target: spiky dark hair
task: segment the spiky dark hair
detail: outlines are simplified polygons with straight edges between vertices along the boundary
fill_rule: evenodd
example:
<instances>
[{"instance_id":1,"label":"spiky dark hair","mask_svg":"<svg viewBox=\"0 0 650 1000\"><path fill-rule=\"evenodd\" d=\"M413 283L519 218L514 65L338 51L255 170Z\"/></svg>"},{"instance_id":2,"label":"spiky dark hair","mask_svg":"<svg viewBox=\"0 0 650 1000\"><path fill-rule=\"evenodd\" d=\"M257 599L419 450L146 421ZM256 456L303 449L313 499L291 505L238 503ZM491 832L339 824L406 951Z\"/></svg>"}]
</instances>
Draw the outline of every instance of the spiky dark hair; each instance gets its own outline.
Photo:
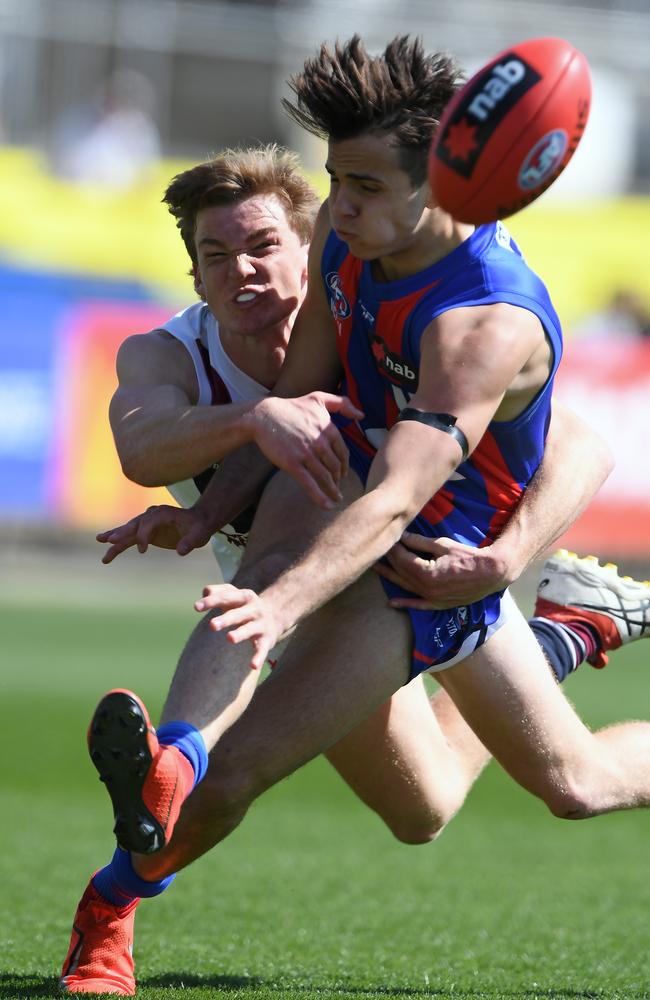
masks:
<instances>
[{"instance_id":1,"label":"spiky dark hair","mask_svg":"<svg viewBox=\"0 0 650 1000\"><path fill-rule=\"evenodd\" d=\"M392 133L396 146L401 150L403 167L416 185L425 180L428 149L444 109L464 78L455 58L442 53L426 54L420 39L411 39L408 35L395 37L380 56L370 56L357 34L344 44L336 43L333 51L324 43L317 56L306 61L303 70L290 78L289 85L297 101L283 100L283 106L293 120L312 134L335 143L365 133Z\"/></svg>"}]
</instances>

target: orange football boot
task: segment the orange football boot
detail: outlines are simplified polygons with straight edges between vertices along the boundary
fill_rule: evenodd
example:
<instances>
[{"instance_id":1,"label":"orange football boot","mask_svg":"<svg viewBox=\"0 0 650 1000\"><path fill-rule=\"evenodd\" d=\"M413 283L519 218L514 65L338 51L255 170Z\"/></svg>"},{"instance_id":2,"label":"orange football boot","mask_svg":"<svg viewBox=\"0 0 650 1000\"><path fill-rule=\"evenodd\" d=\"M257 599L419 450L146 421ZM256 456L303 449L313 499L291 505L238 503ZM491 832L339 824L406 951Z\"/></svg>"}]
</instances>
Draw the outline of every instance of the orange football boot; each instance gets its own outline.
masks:
<instances>
[{"instance_id":1,"label":"orange football boot","mask_svg":"<svg viewBox=\"0 0 650 1000\"><path fill-rule=\"evenodd\" d=\"M104 696L97 706L88 731L88 743L90 756L111 797L115 821L114 831L120 848L140 854L148 854L160 850L170 839L183 802L192 789L194 776L192 765L176 747L160 745L144 704L132 691L115 689Z\"/></svg>"},{"instance_id":2,"label":"orange football boot","mask_svg":"<svg viewBox=\"0 0 650 1000\"><path fill-rule=\"evenodd\" d=\"M122 907L116 906L105 900L95 889L91 881L83 894L74 918L70 945L61 973L60 986L63 991L71 993L97 993L133 996L136 991L132 953L135 910L139 900L135 900Z\"/></svg>"}]
</instances>

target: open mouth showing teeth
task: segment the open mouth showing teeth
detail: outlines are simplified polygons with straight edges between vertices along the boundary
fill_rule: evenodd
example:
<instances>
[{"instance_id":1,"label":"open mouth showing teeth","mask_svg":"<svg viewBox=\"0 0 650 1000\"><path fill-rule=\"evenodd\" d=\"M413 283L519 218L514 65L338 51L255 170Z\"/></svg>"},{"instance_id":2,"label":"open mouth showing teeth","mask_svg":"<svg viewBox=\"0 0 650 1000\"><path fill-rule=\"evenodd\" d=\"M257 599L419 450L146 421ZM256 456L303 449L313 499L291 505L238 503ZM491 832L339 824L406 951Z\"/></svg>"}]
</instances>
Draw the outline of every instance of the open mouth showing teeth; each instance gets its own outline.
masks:
<instances>
[{"instance_id":1,"label":"open mouth showing teeth","mask_svg":"<svg viewBox=\"0 0 650 1000\"><path fill-rule=\"evenodd\" d=\"M252 292L245 292L239 294L236 298L236 302L241 303L249 302L256 298L256 293Z\"/></svg>"}]
</instances>

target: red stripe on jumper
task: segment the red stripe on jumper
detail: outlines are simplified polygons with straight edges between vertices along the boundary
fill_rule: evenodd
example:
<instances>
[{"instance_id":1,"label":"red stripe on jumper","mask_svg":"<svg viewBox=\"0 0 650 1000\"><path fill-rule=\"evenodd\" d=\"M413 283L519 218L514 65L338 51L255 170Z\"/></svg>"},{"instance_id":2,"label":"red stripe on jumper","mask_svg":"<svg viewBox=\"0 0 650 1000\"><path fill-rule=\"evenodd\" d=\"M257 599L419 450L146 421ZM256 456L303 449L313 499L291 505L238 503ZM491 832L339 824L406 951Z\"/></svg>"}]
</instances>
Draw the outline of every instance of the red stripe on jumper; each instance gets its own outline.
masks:
<instances>
[{"instance_id":1,"label":"red stripe on jumper","mask_svg":"<svg viewBox=\"0 0 650 1000\"><path fill-rule=\"evenodd\" d=\"M521 498L524 489L514 479L493 435L490 431L486 431L470 459L471 463L483 477L489 502L494 511L486 532L486 538L481 545L487 545L498 536Z\"/></svg>"},{"instance_id":2,"label":"red stripe on jumper","mask_svg":"<svg viewBox=\"0 0 650 1000\"><path fill-rule=\"evenodd\" d=\"M411 313L426 293L439 284L439 279L424 287L416 290L398 300L381 302L378 311L374 334L382 340L388 350L400 357L404 357L404 347L403 343L405 326ZM384 399L387 429L391 428L397 420L400 410L392 391L387 387L384 392ZM392 380L390 372L377 364L383 377L399 387L404 388L404 383L397 377ZM411 364L416 365L415 360L411 360Z\"/></svg>"},{"instance_id":3,"label":"red stripe on jumper","mask_svg":"<svg viewBox=\"0 0 650 1000\"><path fill-rule=\"evenodd\" d=\"M420 513L429 524L433 526L443 521L454 509L454 497L446 490L442 487L425 505Z\"/></svg>"},{"instance_id":4,"label":"red stripe on jumper","mask_svg":"<svg viewBox=\"0 0 650 1000\"><path fill-rule=\"evenodd\" d=\"M197 340L197 345L203 362L205 371L211 387L211 405L218 405L230 403L233 402L227 387L217 372L212 366L210 361L209 352L201 342Z\"/></svg>"},{"instance_id":5,"label":"red stripe on jumper","mask_svg":"<svg viewBox=\"0 0 650 1000\"><path fill-rule=\"evenodd\" d=\"M440 278L426 286L418 289L396 300L386 300L381 302L379 307L376 321L375 332L384 342L391 352L402 355L403 351L403 340L404 328L411 313L425 295L440 283Z\"/></svg>"}]
</instances>

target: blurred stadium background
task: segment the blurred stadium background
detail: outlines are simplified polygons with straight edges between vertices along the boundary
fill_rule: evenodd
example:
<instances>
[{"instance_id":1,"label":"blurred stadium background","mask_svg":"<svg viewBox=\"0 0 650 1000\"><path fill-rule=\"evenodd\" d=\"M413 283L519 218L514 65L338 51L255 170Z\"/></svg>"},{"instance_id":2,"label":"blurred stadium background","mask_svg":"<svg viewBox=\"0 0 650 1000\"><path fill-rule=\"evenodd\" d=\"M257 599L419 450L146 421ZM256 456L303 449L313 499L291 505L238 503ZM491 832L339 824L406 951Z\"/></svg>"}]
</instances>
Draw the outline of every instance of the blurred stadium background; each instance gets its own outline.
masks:
<instances>
[{"instance_id":1,"label":"blurred stadium background","mask_svg":"<svg viewBox=\"0 0 650 1000\"><path fill-rule=\"evenodd\" d=\"M172 174L223 145L275 140L301 151L307 169L324 189L321 147L294 128L279 108L287 76L320 41L360 32L372 49L404 30L422 35L427 47L453 50L470 72L500 49L523 38L547 34L562 35L584 50L595 72L594 108L585 139L566 174L540 202L508 223L532 263L548 283L566 327L569 348L557 389L614 444L618 465L600 498L567 539L571 545L617 556L645 558L650 552L650 465L643 461L650 395L650 288L647 277L650 223L650 120L644 110L650 98L650 11L645 0L558 3L464 0L395 4L390 0L277 0L257 3L185 0L1 0L0 7L0 291L3 321L0 350L0 524L14 539L89 532L129 516L157 496L127 483L118 471L105 411L114 383L113 363L118 343L131 332L143 331L193 300L182 244L159 199Z\"/></svg>"},{"instance_id":2,"label":"blurred stadium background","mask_svg":"<svg viewBox=\"0 0 650 1000\"><path fill-rule=\"evenodd\" d=\"M594 70L595 102L587 135L565 175L538 203L508 223L532 263L549 284L567 329L568 348L557 390L612 441L619 464L601 496L570 534L567 543L620 561L637 573L650 563L650 464L646 459L650 392L650 116L650 13L647 0L536 3L528 0L283 0L253 3L217 0L0 0L0 725L5 751L1 785L0 906L0 998L54 997L72 912L89 872L112 851L106 798L84 751L84 728L100 692L115 685L134 686L157 714L178 652L196 617L190 606L212 569L206 550L182 561L155 550L141 560L131 552L106 570L92 536L167 494L139 489L121 477L107 422L117 346L129 333L145 331L193 300L184 248L159 198L173 174L224 145L277 140L300 151L309 174L325 189L322 149L294 130L279 108L286 77L319 42L360 32L374 49L402 31L422 34L427 47L453 50L470 72L499 50L528 36L562 35L586 52ZM450 834L429 850L403 848L318 760L266 796L234 838L180 880L175 891L142 915L137 952L143 999L178 995L214 997L215 990L260 998L481 996L648 997L646 815L607 816L593 824L559 825L494 766L482 780ZM646 652L642 643L616 655L617 665L601 673L584 668L567 686L590 724L632 717L647 703ZM527 603L535 575L516 588Z\"/></svg>"}]
</instances>

